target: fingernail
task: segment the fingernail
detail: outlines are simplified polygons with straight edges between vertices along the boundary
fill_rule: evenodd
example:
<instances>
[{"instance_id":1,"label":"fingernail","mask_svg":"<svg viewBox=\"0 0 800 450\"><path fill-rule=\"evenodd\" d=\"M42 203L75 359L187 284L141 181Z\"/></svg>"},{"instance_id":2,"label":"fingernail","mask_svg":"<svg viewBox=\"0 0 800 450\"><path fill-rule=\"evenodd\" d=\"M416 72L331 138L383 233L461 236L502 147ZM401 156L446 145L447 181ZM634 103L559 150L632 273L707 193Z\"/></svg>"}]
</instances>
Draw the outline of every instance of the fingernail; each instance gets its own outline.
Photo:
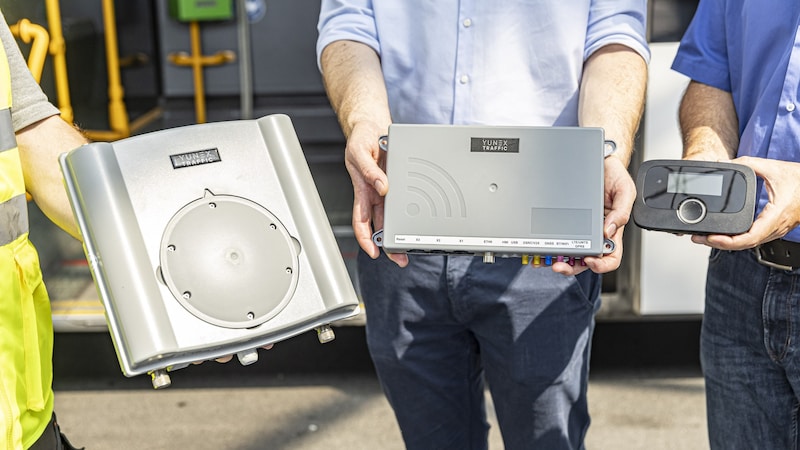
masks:
<instances>
[{"instance_id":1,"label":"fingernail","mask_svg":"<svg viewBox=\"0 0 800 450\"><path fill-rule=\"evenodd\" d=\"M609 237L613 236L617 230L617 226L613 223L611 223L606 229L606 236Z\"/></svg>"},{"instance_id":2,"label":"fingernail","mask_svg":"<svg viewBox=\"0 0 800 450\"><path fill-rule=\"evenodd\" d=\"M377 180L376 180L374 184L374 187L379 193L384 192L385 188L385 186L381 179Z\"/></svg>"}]
</instances>

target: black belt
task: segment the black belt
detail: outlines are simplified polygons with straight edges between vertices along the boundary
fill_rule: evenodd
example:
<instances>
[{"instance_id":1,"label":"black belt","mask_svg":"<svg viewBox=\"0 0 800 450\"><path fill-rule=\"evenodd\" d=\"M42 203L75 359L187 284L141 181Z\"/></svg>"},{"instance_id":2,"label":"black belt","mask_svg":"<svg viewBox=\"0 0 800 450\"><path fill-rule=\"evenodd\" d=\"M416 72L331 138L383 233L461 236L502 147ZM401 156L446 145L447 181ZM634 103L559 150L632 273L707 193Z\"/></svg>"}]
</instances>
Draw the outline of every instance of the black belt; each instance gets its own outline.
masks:
<instances>
[{"instance_id":1,"label":"black belt","mask_svg":"<svg viewBox=\"0 0 800 450\"><path fill-rule=\"evenodd\" d=\"M791 271L800 268L800 243L778 239L760 245L755 248L755 252L759 263L768 266L783 270Z\"/></svg>"}]
</instances>

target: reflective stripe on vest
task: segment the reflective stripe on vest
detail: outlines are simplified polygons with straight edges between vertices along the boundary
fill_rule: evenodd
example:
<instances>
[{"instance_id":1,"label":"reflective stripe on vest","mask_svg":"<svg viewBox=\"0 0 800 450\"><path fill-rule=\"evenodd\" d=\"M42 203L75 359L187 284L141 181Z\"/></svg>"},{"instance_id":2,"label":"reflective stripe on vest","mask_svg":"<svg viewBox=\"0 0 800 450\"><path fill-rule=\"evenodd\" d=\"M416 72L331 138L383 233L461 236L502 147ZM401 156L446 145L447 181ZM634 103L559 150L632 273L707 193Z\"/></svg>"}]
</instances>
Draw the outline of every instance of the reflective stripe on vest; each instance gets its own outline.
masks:
<instances>
[{"instance_id":1,"label":"reflective stripe on vest","mask_svg":"<svg viewBox=\"0 0 800 450\"><path fill-rule=\"evenodd\" d=\"M0 205L0 221L3 225L0 229L0 246L9 244L28 231L27 202L26 196L24 194L13 197Z\"/></svg>"},{"instance_id":2,"label":"reflective stripe on vest","mask_svg":"<svg viewBox=\"0 0 800 450\"><path fill-rule=\"evenodd\" d=\"M0 246L7 245L28 231L29 227L24 181L11 115L11 93L10 76L4 51L0 55L0 115Z\"/></svg>"},{"instance_id":3,"label":"reflective stripe on vest","mask_svg":"<svg viewBox=\"0 0 800 450\"><path fill-rule=\"evenodd\" d=\"M0 110L0 152L13 149L17 147L10 108Z\"/></svg>"}]
</instances>

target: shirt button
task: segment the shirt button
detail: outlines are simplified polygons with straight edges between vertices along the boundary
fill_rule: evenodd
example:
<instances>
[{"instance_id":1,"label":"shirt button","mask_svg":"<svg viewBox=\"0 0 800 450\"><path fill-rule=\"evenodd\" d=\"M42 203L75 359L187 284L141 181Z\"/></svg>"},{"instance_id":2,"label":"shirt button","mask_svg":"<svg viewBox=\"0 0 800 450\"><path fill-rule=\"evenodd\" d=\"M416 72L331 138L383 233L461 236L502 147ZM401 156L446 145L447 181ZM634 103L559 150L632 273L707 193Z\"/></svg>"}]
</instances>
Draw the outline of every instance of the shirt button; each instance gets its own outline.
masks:
<instances>
[{"instance_id":1,"label":"shirt button","mask_svg":"<svg viewBox=\"0 0 800 450\"><path fill-rule=\"evenodd\" d=\"M469 81L469 76L465 75L462 75L459 80L461 84L467 84Z\"/></svg>"},{"instance_id":2,"label":"shirt button","mask_svg":"<svg viewBox=\"0 0 800 450\"><path fill-rule=\"evenodd\" d=\"M467 18L468 19L464 19L463 24L464 27L469 28L472 24L471 19Z\"/></svg>"},{"instance_id":3,"label":"shirt button","mask_svg":"<svg viewBox=\"0 0 800 450\"><path fill-rule=\"evenodd\" d=\"M787 103L786 109L788 112L792 112L796 109L796 105L793 103L789 103L788 105Z\"/></svg>"}]
</instances>

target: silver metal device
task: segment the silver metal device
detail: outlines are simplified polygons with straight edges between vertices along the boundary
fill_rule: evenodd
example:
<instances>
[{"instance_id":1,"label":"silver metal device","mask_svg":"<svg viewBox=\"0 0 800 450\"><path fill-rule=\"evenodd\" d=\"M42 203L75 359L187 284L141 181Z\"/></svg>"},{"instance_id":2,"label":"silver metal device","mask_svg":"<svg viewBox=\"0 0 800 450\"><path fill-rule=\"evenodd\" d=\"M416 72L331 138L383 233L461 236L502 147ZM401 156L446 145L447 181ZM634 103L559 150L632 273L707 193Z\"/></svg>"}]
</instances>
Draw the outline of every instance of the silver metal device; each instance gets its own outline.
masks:
<instances>
[{"instance_id":1,"label":"silver metal device","mask_svg":"<svg viewBox=\"0 0 800 450\"><path fill-rule=\"evenodd\" d=\"M335 338L330 323L359 314L359 302L289 116L277 114L255 119L192 125L144 134L109 143L90 143L60 156L60 162L74 213L84 240L84 247L124 375L151 374L156 389L171 384L168 372L195 362L236 354L243 365L257 361L257 349L316 328L321 343Z\"/></svg>"},{"instance_id":2,"label":"silver metal device","mask_svg":"<svg viewBox=\"0 0 800 450\"><path fill-rule=\"evenodd\" d=\"M597 256L614 251L614 243L603 236L604 154L613 148L613 142L605 140L602 128L439 125L392 124L381 145L387 152L387 173L390 188L385 200L384 227L372 238L388 252L465 254L481 256L490 264L496 256L521 256L525 262L530 255L551 263L557 260L573 261L589 255Z\"/></svg>"}]
</instances>

